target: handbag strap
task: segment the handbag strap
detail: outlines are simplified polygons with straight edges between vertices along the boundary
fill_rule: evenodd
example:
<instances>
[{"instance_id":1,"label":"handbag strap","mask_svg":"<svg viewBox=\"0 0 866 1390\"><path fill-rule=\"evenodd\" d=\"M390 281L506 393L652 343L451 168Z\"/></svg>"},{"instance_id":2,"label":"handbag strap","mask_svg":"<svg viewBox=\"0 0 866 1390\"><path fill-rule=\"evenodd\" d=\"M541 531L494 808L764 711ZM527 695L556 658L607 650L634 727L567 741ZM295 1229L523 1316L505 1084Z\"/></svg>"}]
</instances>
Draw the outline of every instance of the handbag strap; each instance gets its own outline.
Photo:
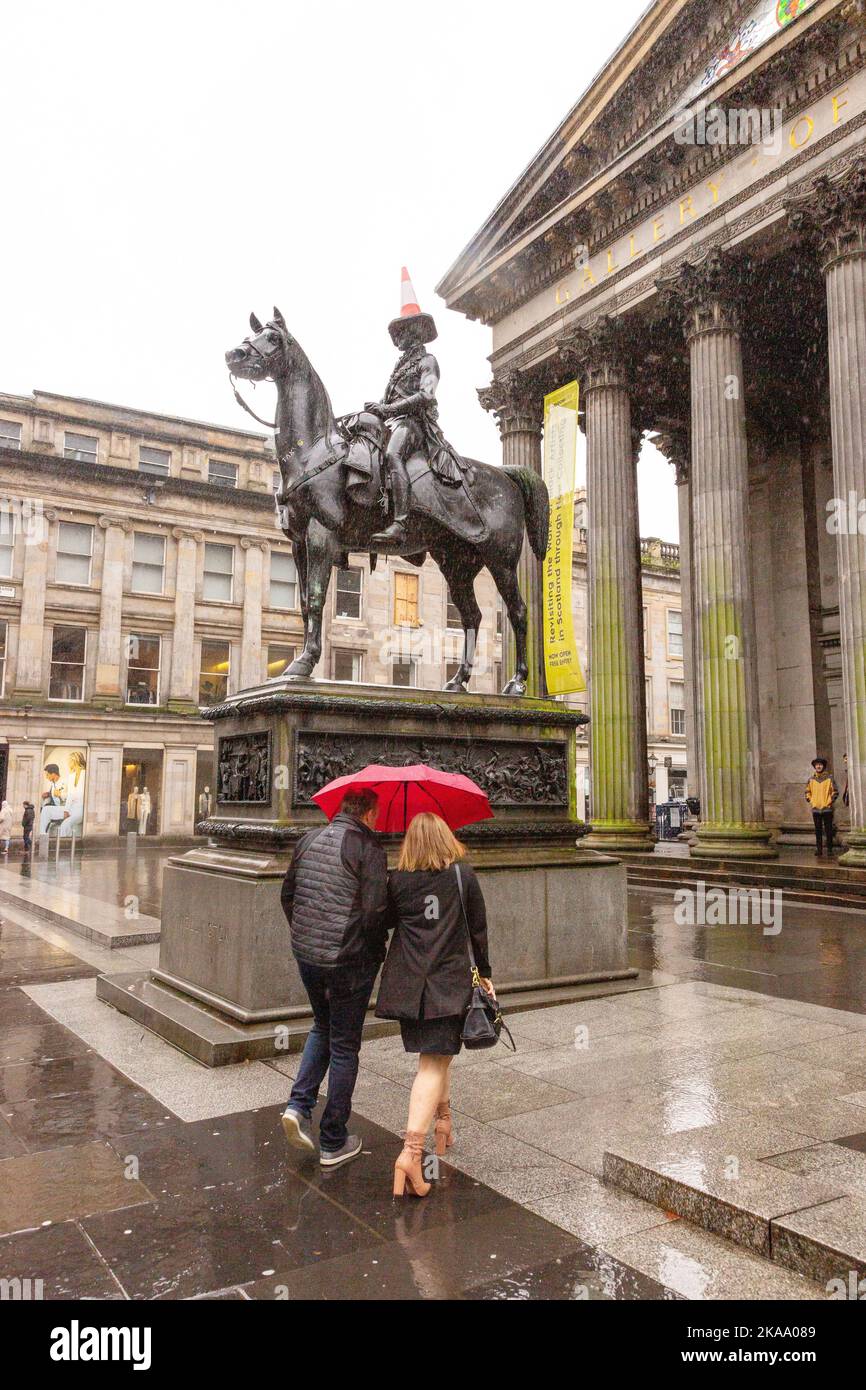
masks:
<instances>
[{"instance_id":1,"label":"handbag strap","mask_svg":"<svg viewBox=\"0 0 866 1390\"><path fill-rule=\"evenodd\" d=\"M466 932L468 949L473 981L474 985L480 984L480 976L475 957L465 902L463 882L459 864L455 861L453 866L455 871L462 916Z\"/></svg>"}]
</instances>

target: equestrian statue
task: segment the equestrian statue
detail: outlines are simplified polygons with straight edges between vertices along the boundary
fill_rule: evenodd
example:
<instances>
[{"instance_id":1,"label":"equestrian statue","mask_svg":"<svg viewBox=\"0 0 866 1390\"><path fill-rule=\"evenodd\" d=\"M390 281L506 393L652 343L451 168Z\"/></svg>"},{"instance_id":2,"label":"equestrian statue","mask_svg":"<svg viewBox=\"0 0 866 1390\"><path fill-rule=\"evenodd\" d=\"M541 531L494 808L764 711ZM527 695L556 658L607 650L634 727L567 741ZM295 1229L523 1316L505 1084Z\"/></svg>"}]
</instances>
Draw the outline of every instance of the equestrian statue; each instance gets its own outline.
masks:
<instances>
[{"instance_id":1,"label":"equestrian statue","mask_svg":"<svg viewBox=\"0 0 866 1390\"><path fill-rule=\"evenodd\" d=\"M278 390L274 429L282 485L276 497L280 527L291 541L297 570L304 629L304 647L282 678L308 679L321 656L323 611L333 568L346 566L349 552L370 552L372 566L378 553L395 554L420 567L429 553L442 571L465 630L461 664L444 689L465 692L472 670L481 616L473 581L484 566L490 571L505 606L515 639L516 666L502 694L525 695L527 675L527 610L516 575L526 533L534 556L543 560L548 541L549 501L545 483L531 468L495 466L461 457L441 433L435 396L440 374L437 361L427 347L438 336L432 316L421 311L404 268L401 313L388 327L400 355L381 402L369 402L361 412L336 419L323 383L277 309L266 325L250 314L251 335L224 355L231 377L255 382L271 380ZM236 398L246 411L253 413L232 382Z\"/></svg>"}]
</instances>

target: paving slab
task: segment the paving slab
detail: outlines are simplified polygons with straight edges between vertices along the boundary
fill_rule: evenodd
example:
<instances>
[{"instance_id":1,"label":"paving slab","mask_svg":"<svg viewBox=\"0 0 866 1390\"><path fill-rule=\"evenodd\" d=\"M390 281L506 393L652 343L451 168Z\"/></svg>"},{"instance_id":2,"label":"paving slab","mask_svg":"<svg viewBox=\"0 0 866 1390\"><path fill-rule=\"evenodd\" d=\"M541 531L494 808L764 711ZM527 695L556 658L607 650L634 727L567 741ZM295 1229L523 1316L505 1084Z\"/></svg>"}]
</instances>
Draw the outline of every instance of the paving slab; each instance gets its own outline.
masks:
<instances>
[{"instance_id":1,"label":"paving slab","mask_svg":"<svg viewBox=\"0 0 866 1390\"><path fill-rule=\"evenodd\" d=\"M0 902L23 909L78 936L110 950L160 941L161 924L158 918L77 892L70 888L0 868Z\"/></svg>"},{"instance_id":2,"label":"paving slab","mask_svg":"<svg viewBox=\"0 0 866 1390\"><path fill-rule=\"evenodd\" d=\"M821 1284L840 1279L846 1285L852 1272L859 1281L866 1273L866 1198L859 1196L843 1196L834 1201L773 1219L771 1226L772 1257L777 1263L804 1274Z\"/></svg>"},{"instance_id":3,"label":"paving slab","mask_svg":"<svg viewBox=\"0 0 866 1390\"><path fill-rule=\"evenodd\" d=\"M123 1161L108 1143L93 1142L54 1150L25 1154L0 1161L0 1234L4 1235L41 1226L46 1223L80 1218L89 1214L147 1203L152 1200L150 1192L140 1181L127 1177Z\"/></svg>"},{"instance_id":4,"label":"paving slab","mask_svg":"<svg viewBox=\"0 0 866 1390\"><path fill-rule=\"evenodd\" d=\"M824 1290L807 1277L782 1268L719 1237L681 1220L613 1240L606 1249L616 1258L691 1300L734 1300L753 1301L776 1300L819 1300L826 1297Z\"/></svg>"}]
</instances>

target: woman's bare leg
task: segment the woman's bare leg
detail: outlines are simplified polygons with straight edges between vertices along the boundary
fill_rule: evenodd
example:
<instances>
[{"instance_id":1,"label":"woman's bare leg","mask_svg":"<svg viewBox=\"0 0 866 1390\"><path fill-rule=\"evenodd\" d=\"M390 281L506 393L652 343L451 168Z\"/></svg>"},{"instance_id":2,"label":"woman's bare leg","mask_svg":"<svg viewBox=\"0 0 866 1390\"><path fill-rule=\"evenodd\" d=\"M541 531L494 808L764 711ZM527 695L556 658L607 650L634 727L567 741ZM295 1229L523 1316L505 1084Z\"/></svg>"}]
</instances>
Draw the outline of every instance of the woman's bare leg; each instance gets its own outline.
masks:
<instances>
[{"instance_id":1,"label":"woman's bare leg","mask_svg":"<svg viewBox=\"0 0 866 1390\"><path fill-rule=\"evenodd\" d=\"M410 1095L407 1130L414 1133L426 1135L433 1120L438 1103L448 1095L450 1065L452 1057L433 1054L420 1054L417 1072Z\"/></svg>"}]
</instances>

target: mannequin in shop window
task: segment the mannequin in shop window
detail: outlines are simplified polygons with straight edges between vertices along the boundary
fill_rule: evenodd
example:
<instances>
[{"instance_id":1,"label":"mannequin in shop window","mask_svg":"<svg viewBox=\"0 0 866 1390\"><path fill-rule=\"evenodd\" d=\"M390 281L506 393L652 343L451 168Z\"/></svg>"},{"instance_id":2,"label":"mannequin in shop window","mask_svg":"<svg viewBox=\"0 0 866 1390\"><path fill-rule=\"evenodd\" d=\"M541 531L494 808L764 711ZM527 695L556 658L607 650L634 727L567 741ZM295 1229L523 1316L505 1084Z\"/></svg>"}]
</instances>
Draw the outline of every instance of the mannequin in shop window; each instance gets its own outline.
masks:
<instances>
[{"instance_id":1,"label":"mannequin in shop window","mask_svg":"<svg viewBox=\"0 0 866 1390\"><path fill-rule=\"evenodd\" d=\"M138 833L142 835L147 834L147 828L152 809L151 797L148 787L145 785L141 790L138 800Z\"/></svg>"}]
</instances>

